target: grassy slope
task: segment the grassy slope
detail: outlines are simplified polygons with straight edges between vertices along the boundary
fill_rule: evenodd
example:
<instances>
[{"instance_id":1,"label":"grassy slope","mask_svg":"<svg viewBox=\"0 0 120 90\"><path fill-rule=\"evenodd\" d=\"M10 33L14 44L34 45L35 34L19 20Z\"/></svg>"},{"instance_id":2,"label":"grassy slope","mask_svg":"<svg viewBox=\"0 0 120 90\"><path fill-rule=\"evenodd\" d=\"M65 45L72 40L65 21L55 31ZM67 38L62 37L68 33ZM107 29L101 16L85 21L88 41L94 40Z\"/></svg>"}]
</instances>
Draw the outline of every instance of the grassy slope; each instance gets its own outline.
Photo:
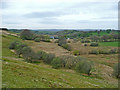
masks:
<instances>
[{"instance_id":1,"label":"grassy slope","mask_svg":"<svg viewBox=\"0 0 120 90\"><path fill-rule=\"evenodd\" d=\"M16 88L20 88L20 87L24 88L29 87L33 88L34 87L41 87L45 88L50 87L117 87L117 83L111 84L107 82L102 79L98 79L96 78L83 76L78 74L78 73L68 70L60 69L58 70L51 68L51 66L40 63L39 65L31 64L27 63L23 61L20 60L23 60L19 58L15 58L18 56L16 56L8 49L8 45L13 41L16 39L16 40L20 40L20 39L9 35L5 37L3 37L3 57L5 58L9 58L4 61L3 62L3 87Z\"/></svg>"},{"instance_id":2,"label":"grassy slope","mask_svg":"<svg viewBox=\"0 0 120 90\"><path fill-rule=\"evenodd\" d=\"M79 74L74 72L70 72L63 70L64 69L58 70L54 69L47 65L42 64L42 63L38 65L26 63L23 61L12 60L4 59L6 61L3 61L3 79L3 89L4 87L11 88L43 88L56 87L73 88L71 87L78 88L85 88L90 87L95 88L95 87L99 88L106 87L117 87L114 85L108 84L108 83L101 79L98 79L96 78L79 75Z\"/></svg>"}]
</instances>

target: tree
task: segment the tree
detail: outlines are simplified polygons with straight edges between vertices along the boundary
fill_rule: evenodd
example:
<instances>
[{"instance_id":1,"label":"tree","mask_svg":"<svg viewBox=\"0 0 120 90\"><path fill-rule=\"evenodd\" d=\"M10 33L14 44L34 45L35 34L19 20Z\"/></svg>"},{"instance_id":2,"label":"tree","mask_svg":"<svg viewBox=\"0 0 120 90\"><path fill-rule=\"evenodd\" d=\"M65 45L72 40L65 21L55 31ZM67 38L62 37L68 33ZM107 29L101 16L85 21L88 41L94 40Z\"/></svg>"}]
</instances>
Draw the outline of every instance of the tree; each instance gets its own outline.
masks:
<instances>
[{"instance_id":1,"label":"tree","mask_svg":"<svg viewBox=\"0 0 120 90\"><path fill-rule=\"evenodd\" d=\"M31 40L35 38L35 35L29 30L26 29L24 30L20 33L20 38L24 40Z\"/></svg>"}]
</instances>

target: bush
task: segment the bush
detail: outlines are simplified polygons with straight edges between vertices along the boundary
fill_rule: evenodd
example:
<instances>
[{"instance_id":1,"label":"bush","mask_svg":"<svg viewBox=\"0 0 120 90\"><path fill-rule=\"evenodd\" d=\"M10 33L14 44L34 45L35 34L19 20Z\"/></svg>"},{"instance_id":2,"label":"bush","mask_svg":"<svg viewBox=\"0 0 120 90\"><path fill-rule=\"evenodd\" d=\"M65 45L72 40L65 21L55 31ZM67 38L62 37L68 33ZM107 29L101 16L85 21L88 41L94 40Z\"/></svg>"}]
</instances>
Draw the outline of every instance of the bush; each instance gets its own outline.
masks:
<instances>
[{"instance_id":1,"label":"bush","mask_svg":"<svg viewBox=\"0 0 120 90\"><path fill-rule=\"evenodd\" d=\"M120 78L120 62L119 64L115 64L114 67L113 75L117 78Z\"/></svg>"},{"instance_id":2,"label":"bush","mask_svg":"<svg viewBox=\"0 0 120 90\"><path fill-rule=\"evenodd\" d=\"M112 54L117 54L118 53L118 49L114 48L115 49L111 49L110 52Z\"/></svg>"},{"instance_id":3,"label":"bush","mask_svg":"<svg viewBox=\"0 0 120 90\"><path fill-rule=\"evenodd\" d=\"M82 40L81 43L90 43L90 41L88 40Z\"/></svg>"},{"instance_id":4,"label":"bush","mask_svg":"<svg viewBox=\"0 0 120 90\"><path fill-rule=\"evenodd\" d=\"M98 50L93 50L88 53L90 54L97 54L95 55L99 54L99 51Z\"/></svg>"},{"instance_id":5,"label":"bush","mask_svg":"<svg viewBox=\"0 0 120 90\"><path fill-rule=\"evenodd\" d=\"M43 60L43 56L47 55L46 54L46 52L42 51L38 51L37 54L39 60Z\"/></svg>"},{"instance_id":6,"label":"bush","mask_svg":"<svg viewBox=\"0 0 120 90\"><path fill-rule=\"evenodd\" d=\"M53 43L58 43L60 41L57 40Z\"/></svg>"},{"instance_id":7,"label":"bush","mask_svg":"<svg viewBox=\"0 0 120 90\"><path fill-rule=\"evenodd\" d=\"M75 50L73 53L73 55L77 56L81 54L80 53L78 50Z\"/></svg>"},{"instance_id":8,"label":"bush","mask_svg":"<svg viewBox=\"0 0 120 90\"><path fill-rule=\"evenodd\" d=\"M98 43L92 43L89 45L94 47L98 46Z\"/></svg>"},{"instance_id":9,"label":"bush","mask_svg":"<svg viewBox=\"0 0 120 90\"><path fill-rule=\"evenodd\" d=\"M87 46L87 44L84 44L84 46Z\"/></svg>"},{"instance_id":10,"label":"bush","mask_svg":"<svg viewBox=\"0 0 120 90\"><path fill-rule=\"evenodd\" d=\"M9 49L15 49L16 45L17 45L21 42L17 41L13 41L9 46Z\"/></svg>"},{"instance_id":11,"label":"bush","mask_svg":"<svg viewBox=\"0 0 120 90\"><path fill-rule=\"evenodd\" d=\"M90 73L92 69L92 65L94 65L89 61L85 60L81 60L76 66L76 68L75 68L77 72L82 73L84 73L90 75L92 73Z\"/></svg>"},{"instance_id":12,"label":"bush","mask_svg":"<svg viewBox=\"0 0 120 90\"><path fill-rule=\"evenodd\" d=\"M43 40L41 41L48 42L52 42L49 40Z\"/></svg>"},{"instance_id":13,"label":"bush","mask_svg":"<svg viewBox=\"0 0 120 90\"><path fill-rule=\"evenodd\" d=\"M47 53L43 55L43 61L48 64L51 64L52 60L55 58L55 54L49 53L48 55Z\"/></svg>"},{"instance_id":14,"label":"bush","mask_svg":"<svg viewBox=\"0 0 120 90\"><path fill-rule=\"evenodd\" d=\"M33 62L31 61L37 59L37 55L34 53L30 47L23 47L22 52L23 58L28 62Z\"/></svg>"},{"instance_id":15,"label":"bush","mask_svg":"<svg viewBox=\"0 0 120 90\"><path fill-rule=\"evenodd\" d=\"M17 45L16 44L15 51L16 49L16 54L19 55L19 58L21 54L24 53L23 50L24 47L27 47L27 45L20 43Z\"/></svg>"},{"instance_id":16,"label":"bush","mask_svg":"<svg viewBox=\"0 0 120 90\"><path fill-rule=\"evenodd\" d=\"M111 53L107 50L99 50L99 54L109 54Z\"/></svg>"},{"instance_id":17,"label":"bush","mask_svg":"<svg viewBox=\"0 0 120 90\"><path fill-rule=\"evenodd\" d=\"M63 67L64 63L65 62L58 57L56 57L56 59L55 57L51 63L53 68L57 69Z\"/></svg>"},{"instance_id":18,"label":"bush","mask_svg":"<svg viewBox=\"0 0 120 90\"><path fill-rule=\"evenodd\" d=\"M64 61L63 65L65 69L66 68L70 69L74 68L74 65L75 57L71 56L65 56L67 55L63 56L58 57L63 61Z\"/></svg>"},{"instance_id":19,"label":"bush","mask_svg":"<svg viewBox=\"0 0 120 90\"><path fill-rule=\"evenodd\" d=\"M68 43L71 43L71 41L68 41Z\"/></svg>"},{"instance_id":20,"label":"bush","mask_svg":"<svg viewBox=\"0 0 120 90\"><path fill-rule=\"evenodd\" d=\"M67 51L71 51L71 46L67 44L63 44L62 46L63 48L69 50Z\"/></svg>"},{"instance_id":21,"label":"bush","mask_svg":"<svg viewBox=\"0 0 120 90\"><path fill-rule=\"evenodd\" d=\"M63 61L65 62L61 64L64 64L61 66L65 67L63 68L74 69L77 63L82 60L85 60L85 58L83 58L79 56L79 57L68 56L64 55L66 56L60 56L59 58Z\"/></svg>"},{"instance_id":22,"label":"bush","mask_svg":"<svg viewBox=\"0 0 120 90\"><path fill-rule=\"evenodd\" d=\"M36 42L40 42L40 38L35 38L34 41Z\"/></svg>"}]
</instances>

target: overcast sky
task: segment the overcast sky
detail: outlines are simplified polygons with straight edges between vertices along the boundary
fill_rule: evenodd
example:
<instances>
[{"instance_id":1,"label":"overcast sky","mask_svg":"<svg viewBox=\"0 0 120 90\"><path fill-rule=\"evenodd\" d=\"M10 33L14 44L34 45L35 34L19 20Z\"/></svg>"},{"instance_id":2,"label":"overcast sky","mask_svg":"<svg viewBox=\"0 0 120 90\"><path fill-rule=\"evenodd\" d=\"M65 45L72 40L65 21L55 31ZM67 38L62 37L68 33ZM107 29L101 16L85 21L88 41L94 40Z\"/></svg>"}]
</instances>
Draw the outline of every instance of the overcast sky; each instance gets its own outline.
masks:
<instances>
[{"instance_id":1,"label":"overcast sky","mask_svg":"<svg viewBox=\"0 0 120 90\"><path fill-rule=\"evenodd\" d=\"M11 28L15 28L22 29L20 28L37 29L52 29L50 28L59 29L108 29L106 28L117 29L118 27L118 1L120 0L1 0L2 7L0 8L2 11L2 27Z\"/></svg>"}]
</instances>

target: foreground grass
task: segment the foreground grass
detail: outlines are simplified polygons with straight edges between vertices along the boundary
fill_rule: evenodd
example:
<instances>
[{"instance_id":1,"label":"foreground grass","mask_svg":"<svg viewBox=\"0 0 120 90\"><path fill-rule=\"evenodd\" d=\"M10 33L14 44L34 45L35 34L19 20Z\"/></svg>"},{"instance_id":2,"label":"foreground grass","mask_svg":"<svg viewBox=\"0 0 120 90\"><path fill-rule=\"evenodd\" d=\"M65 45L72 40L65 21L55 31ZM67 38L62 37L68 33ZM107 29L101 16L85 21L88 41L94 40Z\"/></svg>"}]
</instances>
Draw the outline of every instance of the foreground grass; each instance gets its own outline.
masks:
<instances>
[{"instance_id":1,"label":"foreground grass","mask_svg":"<svg viewBox=\"0 0 120 90\"><path fill-rule=\"evenodd\" d=\"M16 60L4 59L3 64L3 73L2 71L3 85L2 83L3 88L52 88L71 88L103 88L107 87L110 88L117 87L117 85L112 85L105 81L104 80L91 77L83 76L77 73L70 72L60 69L62 70L57 70L52 68L49 66L42 63L38 65L24 62L25 61Z\"/></svg>"}]
</instances>

